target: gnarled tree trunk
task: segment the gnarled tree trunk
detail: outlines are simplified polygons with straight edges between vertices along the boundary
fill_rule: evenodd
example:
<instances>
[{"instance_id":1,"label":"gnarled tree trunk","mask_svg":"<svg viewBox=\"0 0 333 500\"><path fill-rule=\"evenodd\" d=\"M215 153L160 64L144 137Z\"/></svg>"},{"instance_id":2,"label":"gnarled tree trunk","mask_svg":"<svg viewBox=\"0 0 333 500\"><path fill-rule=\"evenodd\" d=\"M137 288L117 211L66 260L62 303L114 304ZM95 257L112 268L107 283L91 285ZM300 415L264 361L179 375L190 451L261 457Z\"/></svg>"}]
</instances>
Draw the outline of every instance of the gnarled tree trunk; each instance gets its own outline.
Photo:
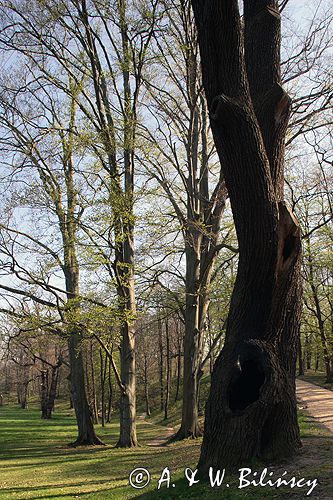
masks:
<instances>
[{"instance_id":1,"label":"gnarled tree trunk","mask_svg":"<svg viewBox=\"0 0 333 500\"><path fill-rule=\"evenodd\" d=\"M292 455L300 446L299 430L297 420L295 388L295 374L301 305L300 266L301 241L298 223L283 199L284 169L284 141L290 110L290 99L281 87L280 76L280 18L277 0L245 0L243 22L241 19L237 0L214 1L192 0L199 36L204 85L210 112L211 123L214 139L224 173L232 208L239 246L239 265L228 318L225 345L214 366L210 395L206 409L205 431L199 464L201 469L246 463L255 457L272 460Z\"/></svg>"}]
</instances>

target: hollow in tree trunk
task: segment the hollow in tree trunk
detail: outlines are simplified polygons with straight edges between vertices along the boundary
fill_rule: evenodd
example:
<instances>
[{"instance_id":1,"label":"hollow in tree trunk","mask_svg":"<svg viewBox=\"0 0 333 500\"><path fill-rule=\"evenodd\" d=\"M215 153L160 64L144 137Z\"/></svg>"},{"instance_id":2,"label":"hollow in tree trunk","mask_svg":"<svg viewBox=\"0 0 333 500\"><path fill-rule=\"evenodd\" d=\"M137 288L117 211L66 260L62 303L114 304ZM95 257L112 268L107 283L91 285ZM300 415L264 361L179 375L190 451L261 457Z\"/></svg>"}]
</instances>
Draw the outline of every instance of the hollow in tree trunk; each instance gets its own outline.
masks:
<instances>
[{"instance_id":1,"label":"hollow in tree trunk","mask_svg":"<svg viewBox=\"0 0 333 500\"><path fill-rule=\"evenodd\" d=\"M205 430L199 466L203 472L211 466L218 468L245 464L257 457L266 461L290 457L301 445L297 420L295 376L301 305L300 267L301 259L301 242L299 225L284 200L284 145L291 104L288 96L281 86L280 63L280 17L277 0L244 0L244 15L241 19L237 0L213 1L192 0L197 25L205 91L207 97L214 140L224 173L234 218L239 247L239 265L227 323L225 345L214 366L210 394L206 407Z\"/></svg>"}]
</instances>

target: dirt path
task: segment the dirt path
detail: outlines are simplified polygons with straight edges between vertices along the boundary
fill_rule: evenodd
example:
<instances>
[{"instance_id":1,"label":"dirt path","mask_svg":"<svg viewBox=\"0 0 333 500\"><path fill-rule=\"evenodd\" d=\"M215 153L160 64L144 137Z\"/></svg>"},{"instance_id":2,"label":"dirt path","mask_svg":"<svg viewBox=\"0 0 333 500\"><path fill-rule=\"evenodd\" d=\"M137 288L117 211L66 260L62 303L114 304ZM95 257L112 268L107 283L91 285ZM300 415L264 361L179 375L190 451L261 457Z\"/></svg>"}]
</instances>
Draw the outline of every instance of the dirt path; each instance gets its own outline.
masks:
<instances>
[{"instance_id":1,"label":"dirt path","mask_svg":"<svg viewBox=\"0 0 333 500\"><path fill-rule=\"evenodd\" d=\"M165 445L168 440L175 434L175 429L172 427L164 427L160 435L155 438L147 443L149 445L147 446L157 447ZM146 420L145 419L146 415L145 413L140 415L136 418L140 421L146 421L144 422L151 425L155 425L150 422Z\"/></svg>"},{"instance_id":2,"label":"dirt path","mask_svg":"<svg viewBox=\"0 0 333 500\"><path fill-rule=\"evenodd\" d=\"M302 380L297 379L296 383L297 389L297 398L303 408L317 421L326 427L329 431L333 433L333 391L328 390ZM155 438L148 443L148 446L156 447L163 446L175 432L175 429L171 427L165 427L160 435ZM138 416L138 421L144 421L148 424L152 423L146 420L145 421L146 414L142 414Z\"/></svg>"},{"instance_id":3,"label":"dirt path","mask_svg":"<svg viewBox=\"0 0 333 500\"><path fill-rule=\"evenodd\" d=\"M297 397L301 404L309 414L333 433L333 391L328 390L302 380L296 380L297 392Z\"/></svg>"},{"instance_id":4,"label":"dirt path","mask_svg":"<svg viewBox=\"0 0 333 500\"><path fill-rule=\"evenodd\" d=\"M148 443L148 446L157 447L165 445L168 440L175 434L175 432L174 428L168 427L166 427L164 433L152 440Z\"/></svg>"}]
</instances>

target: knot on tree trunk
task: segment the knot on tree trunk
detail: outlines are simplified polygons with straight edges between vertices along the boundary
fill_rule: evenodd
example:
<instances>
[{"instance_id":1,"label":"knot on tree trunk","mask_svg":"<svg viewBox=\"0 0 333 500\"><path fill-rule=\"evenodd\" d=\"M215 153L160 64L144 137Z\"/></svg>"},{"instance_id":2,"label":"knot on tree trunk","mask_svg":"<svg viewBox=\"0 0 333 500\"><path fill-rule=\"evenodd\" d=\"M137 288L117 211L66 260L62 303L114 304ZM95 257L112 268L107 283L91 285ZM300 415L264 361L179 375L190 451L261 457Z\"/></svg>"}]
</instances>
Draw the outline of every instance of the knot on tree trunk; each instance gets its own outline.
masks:
<instances>
[{"instance_id":1,"label":"knot on tree trunk","mask_svg":"<svg viewBox=\"0 0 333 500\"><path fill-rule=\"evenodd\" d=\"M210 110L210 114L211 120L215 121L222 125L227 125L231 120L233 121L240 118L246 119L246 114L244 109L244 105L239 99L235 98L231 98L223 94L215 96L212 101Z\"/></svg>"},{"instance_id":2,"label":"knot on tree trunk","mask_svg":"<svg viewBox=\"0 0 333 500\"><path fill-rule=\"evenodd\" d=\"M271 129L278 129L282 126L284 128L288 122L291 109L291 98L279 83L275 83L268 92L254 100L255 104L256 112L259 122L264 123L267 127L267 119L273 119L273 122L270 127L271 131L266 131L266 133L275 131Z\"/></svg>"},{"instance_id":3,"label":"knot on tree trunk","mask_svg":"<svg viewBox=\"0 0 333 500\"><path fill-rule=\"evenodd\" d=\"M267 24L271 20L280 20L280 13L278 9L270 5L265 5L262 9L262 2L257 2L253 1L247 3L251 4L246 8L247 13L251 14L252 23Z\"/></svg>"}]
</instances>

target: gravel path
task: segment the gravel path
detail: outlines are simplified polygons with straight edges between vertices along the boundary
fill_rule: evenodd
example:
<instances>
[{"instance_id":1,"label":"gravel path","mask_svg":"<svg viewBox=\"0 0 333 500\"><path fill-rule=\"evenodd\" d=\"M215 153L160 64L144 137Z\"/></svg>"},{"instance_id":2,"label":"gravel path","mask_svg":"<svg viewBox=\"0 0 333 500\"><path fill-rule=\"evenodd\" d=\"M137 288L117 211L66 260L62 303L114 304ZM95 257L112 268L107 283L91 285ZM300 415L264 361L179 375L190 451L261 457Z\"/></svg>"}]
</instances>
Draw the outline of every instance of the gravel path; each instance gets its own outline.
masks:
<instances>
[{"instance_id":1,"label":"gravel path","mask_svg":"<svg viewBox=\"0 0 333 500\"><path fill-rule=\"evenodd\" d=\"M296 383L298 400L308 413L333 433L333 391L328 390L302 380L297 380Z\"/></svg>"}]
</instances>

